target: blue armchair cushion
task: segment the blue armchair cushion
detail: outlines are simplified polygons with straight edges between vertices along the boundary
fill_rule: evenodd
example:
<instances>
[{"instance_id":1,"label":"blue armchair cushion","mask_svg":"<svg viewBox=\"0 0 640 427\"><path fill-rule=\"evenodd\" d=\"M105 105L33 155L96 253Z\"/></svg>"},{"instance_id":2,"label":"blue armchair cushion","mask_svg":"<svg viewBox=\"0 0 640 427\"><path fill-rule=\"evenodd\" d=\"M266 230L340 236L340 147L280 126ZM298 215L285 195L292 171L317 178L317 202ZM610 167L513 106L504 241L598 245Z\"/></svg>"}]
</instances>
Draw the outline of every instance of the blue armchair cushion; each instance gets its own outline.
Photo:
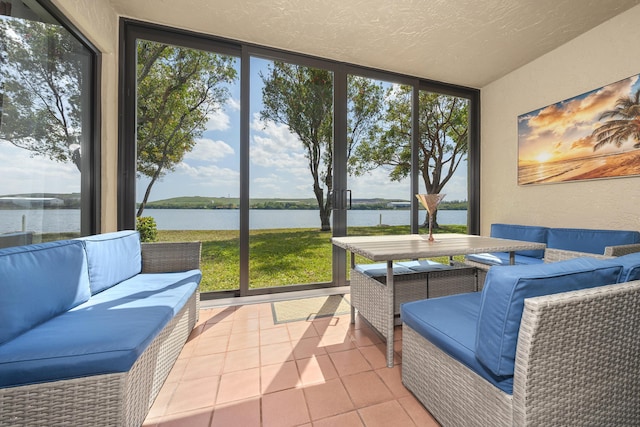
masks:
<instances>
[{"instance_id":1,"label":"blue armchair cushion","mask_svg":"<svg viewBox=\"0 0 640 427\"><path fill-rule=\"evenodd\" d=\"M438 298L409 302L401 305L401 316L404 323L447 354L460 362L494 385L507 393L512 394L513 386L513 376L498 377L480 363L475 354L476 342L476 327L480 308L481 296L477 291L472 293L460 294Z\"/></svg>"},{"instance_id":2,"label":"blue armchair cushion","mask_svg":"<svg viewBox=\"0 0 640 427\"><path fill-rule=\"evenodd\" d=\"M92 294L98 293L141 272L142 264L140 239L137 231L128 230L124 231L101 234L78 239L84 242L87 254L91 290Z\"/></svg>"},{"instance_id":3,"label":"blue armchair cushion","mask_svg":"<svg viewBox=\"0 0 640 427\"><path fill-rule=\"evenodd\" d=\"M599 254L604 254L605 247L629 244L640 243L640 232L634 231L611 230L574 229L572 228L552 228L548 230L547 243L547 247L551 248Z\"/></svg>"},{"instance_id":4,"label":"blue armchair cushion","mask_svg":"<svg viewBox=\"0 0 640 427\"><path fill-rule=\"evenodd\" d=\"M526 298L600 286L617 283L622 271L622 266L613 260L598 260L590 258L577 258L571 260L554 263L516 266L496 266L489 269L481 295L481 304L477 326L476 349L476 356L484 366L497 376L513 376L517 342L524 302Z\"/></svg>"},{"instance_id":5,"label":"blue armchair cushion","mask_svg":"<svg viewBox=\"0 0 640 427\"><path fill-rule=\"evenodd\" d=\"M141 274L94 296L88 301L24 333L13 340L0 346L0 388L75 378L92 375L127 372L152 341L165 326L183 307L195 290L200 279L200 271L194 270L179 273Z\"/></svg>"},{"instance_id":6,"label":"blue armchair cushion","mask_svg":"<svg viewBox=\"0 0 640 427\"><path fill-rule=\"evenodd\" d=\"M444 270L448 270L452 268L448 265L445 265L434 261L428 260L415 260L413 261L398 262L396 265L408 268L414 272L426 272Z\"/></svg>"},{"instance_id":7,"label":"blue armchair cushion","mask_svg":"<svg viewBox=\"0 0 640 427\"><path fill-rule=\"evenodd\" d=\"M498 252L494 253L489 253L471 254L466 256L466 259L477 262L489 265L510 265L509 253L505 252ZM541 258L519 255L516 251L514 262L515 260L515 265L519 265L540 264L544 262Z\"/></svg>"},{"instance_id":8,"label":"blue armchair cushion","mask_svg":"<svg viewBox=\"0 0 640 427\"><path fill-rule=\"evenodd\" d=\"M0 344L10 340L36 326L88 300L90 296L89 280L86 255L81 242L70 240L0 249Z\"/></svg>"},{"instance_id":9,"label":"blue armchair cushion","mask_svg":"<svg viewBox=\"0 0 640 427\"><path fill-rule=\"evenodd\" d=\"M508 224L495 223L491 225L491 237L542 243L547 243L547 234L548 228L540 226L532 226ZM516 251L516 255L524 256L542 259L544 256L544 250L526 250L524 251Z\"/></svg>"},{"instance_id":10,"label":"blue armchair cushion","mask_svg":"<svg viewBox=\"0 0 640 427\"><path fill-rule=\"evenodd\" d=\"M355 266L355 270L366 275L370 277L376 278L386 276L387 272L387 263L374 263L372 264L358 264ZM405 274L409 274L415 272L407 267L397 264L393 264L393 275Z\"/></svg>"}]
</instances>

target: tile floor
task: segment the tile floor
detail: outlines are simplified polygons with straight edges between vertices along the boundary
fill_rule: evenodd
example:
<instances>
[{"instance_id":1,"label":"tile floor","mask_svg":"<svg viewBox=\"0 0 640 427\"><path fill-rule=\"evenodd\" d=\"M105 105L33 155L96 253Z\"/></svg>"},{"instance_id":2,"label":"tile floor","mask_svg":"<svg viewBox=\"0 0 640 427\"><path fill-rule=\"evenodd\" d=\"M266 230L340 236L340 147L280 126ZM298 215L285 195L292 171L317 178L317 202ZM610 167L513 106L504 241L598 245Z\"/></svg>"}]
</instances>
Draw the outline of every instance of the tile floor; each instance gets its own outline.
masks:
<instances>
[{"instance_id":1,"label":"tile floor","mask_svg":"<svg viewBox=\"0 0 640 427\"><path fill-rule=\"evenodd\" d=\"M144 425L150 427L187 426L192 427L207 426L319 426L395 426L435 426L439 425L401 383L401 329L397 326L395 339L396 365L390 369L385 366L384 347L380 338L362 321L351 326L349 315L274 325L270 303L202 309L199 322L189 339L149 413Z\"/></svg>"}]
</instances>

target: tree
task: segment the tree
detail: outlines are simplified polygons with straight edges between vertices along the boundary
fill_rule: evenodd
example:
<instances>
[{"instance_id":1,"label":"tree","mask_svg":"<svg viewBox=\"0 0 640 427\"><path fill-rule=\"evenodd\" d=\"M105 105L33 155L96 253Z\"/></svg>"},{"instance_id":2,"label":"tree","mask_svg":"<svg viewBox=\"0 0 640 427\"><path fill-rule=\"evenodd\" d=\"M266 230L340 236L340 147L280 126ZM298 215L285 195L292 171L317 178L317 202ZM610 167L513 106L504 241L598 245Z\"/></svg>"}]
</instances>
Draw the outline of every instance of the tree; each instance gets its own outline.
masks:
<instances>
[{"instance_id":1,"label":"tree","mask_svg":"<svg viewBox=\"0 0 640 427\"><path fill-rule=\"evenodd\" d=\"M614 109L602 113L599 120L606 118L615 118L608 121L593 131L591 135L595 138L596 142L593 148L594 151L609 143L613 144L619 147L631 137L635 141L634 148L640 148L640 88L633 96L621 97L617 101Z\"/></svg>"},{"instance_id":2,"label":"tree","mask_svg":"<svg viewBox=\"0 0 640 427\"><path fill-rule=\"evenodd\" d=\"M327 195L333 191L333 74L326 70L274 61L269 67L266 75L261 73L263 84L263 108L260 113L261 120L285 124L292 133L296 135L304 146L305 154L313 181L313 192L318 205L322 232L331 230L330 220L332 208L332 200ZM348 138L347 156L351 154L354 147L376 120L382 96L382 89L367 79L349 75Z\"/></svg>"},{"instance_id":3,"label":"tree","mask_svg":"<svg viewBox=\"0 0 640 427\"><path fill-rule=\"evenodd\" d=\"M419 171L428 194L439 194L452 177L460 164L466 157L468 150L468 100L456 97L424 91L419 91ZM361 174L378 167L384 166L391 167L390 176L391 180L400 181L411 174L411 110L412 86L394 86L387 89L386 102L388 106L384 121L385 127L379 127L370 133L370 138L362 142L356 149L356 155L352 159L356 173ZM434 227L438 226L434 215Z\"/></svg>"},{"instance_id":4,"label":"tree","mask_svg":"<svg viewBox=\"0 0 640 427\"><path fill-rule=\"evenodd\" d=\"M28 150L35 156L43 156L58 162L73 162L80 171L80 150L83 136L82 115L86 113L86 98L82 96L86 86L87 57L84 47L68 32L61 26L28 20L1 18L0 23L0 65L0 97L3 117L0 121L0 138L20 148Z\"/></svg>"},{"instance_id":5,"label":"tree","mask_svg":"<svg viewBox=\"0 0 640 427\"><path fill-rule=\"evenodd\" d=\"M202 51L140 40L137 47L138 60L137 65L137 166L138 174L148 176L150 180L137 213L138 217L142 214L154 184L167 173L174 170L176 165L181 162L185 154L193 149L197 140L205 130L209 115L221 107L230 95L225 84L232 83L236 78L237 73L234 67L234 58Z\"/></svg>"}]
</instances>

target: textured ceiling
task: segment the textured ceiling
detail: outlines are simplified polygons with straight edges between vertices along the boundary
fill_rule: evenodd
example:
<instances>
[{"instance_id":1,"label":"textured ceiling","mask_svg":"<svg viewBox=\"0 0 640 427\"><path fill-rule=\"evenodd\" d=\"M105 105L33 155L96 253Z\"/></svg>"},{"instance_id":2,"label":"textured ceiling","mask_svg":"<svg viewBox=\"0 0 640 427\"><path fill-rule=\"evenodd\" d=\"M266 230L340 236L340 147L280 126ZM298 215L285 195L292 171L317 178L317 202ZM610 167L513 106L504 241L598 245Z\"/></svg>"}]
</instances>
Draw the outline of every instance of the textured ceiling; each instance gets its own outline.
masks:
<instances>
[{"instance_id":1,"label":"textured ceiling","mask_svg":"<svg viewBox=\"0 0 640 427\"><path fill-rule=\"evenodd\" d=\"M640 0L326 0L109 0L117 13L124 16L267 46L440 81L480 88L630 8L640 4Z\"/></svg>"}]
</instances>

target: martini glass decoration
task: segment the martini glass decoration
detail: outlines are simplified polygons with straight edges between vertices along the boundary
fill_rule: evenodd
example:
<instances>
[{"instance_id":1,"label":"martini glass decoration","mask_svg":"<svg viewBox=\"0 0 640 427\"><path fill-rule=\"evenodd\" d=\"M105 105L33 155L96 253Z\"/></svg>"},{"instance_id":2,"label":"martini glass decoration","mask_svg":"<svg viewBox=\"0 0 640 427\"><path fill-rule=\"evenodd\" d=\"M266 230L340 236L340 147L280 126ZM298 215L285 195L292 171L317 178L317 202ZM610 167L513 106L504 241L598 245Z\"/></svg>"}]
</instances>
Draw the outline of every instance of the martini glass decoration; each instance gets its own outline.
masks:
<instances>
[{"instance_id":1,"label":"martini glass decoration","mask_svg":"<svg viewBox=\"0 0 640 427\"><path fill-rule=\"evenodd\" d=\"M445 196L445 194L416 194L416 197L428 212L429 224L429 234L428 241L433 242L436 240L433 237L432 229L433 225L433 216L435 213L439 204Z\"/></svg>"}]
</instances>

